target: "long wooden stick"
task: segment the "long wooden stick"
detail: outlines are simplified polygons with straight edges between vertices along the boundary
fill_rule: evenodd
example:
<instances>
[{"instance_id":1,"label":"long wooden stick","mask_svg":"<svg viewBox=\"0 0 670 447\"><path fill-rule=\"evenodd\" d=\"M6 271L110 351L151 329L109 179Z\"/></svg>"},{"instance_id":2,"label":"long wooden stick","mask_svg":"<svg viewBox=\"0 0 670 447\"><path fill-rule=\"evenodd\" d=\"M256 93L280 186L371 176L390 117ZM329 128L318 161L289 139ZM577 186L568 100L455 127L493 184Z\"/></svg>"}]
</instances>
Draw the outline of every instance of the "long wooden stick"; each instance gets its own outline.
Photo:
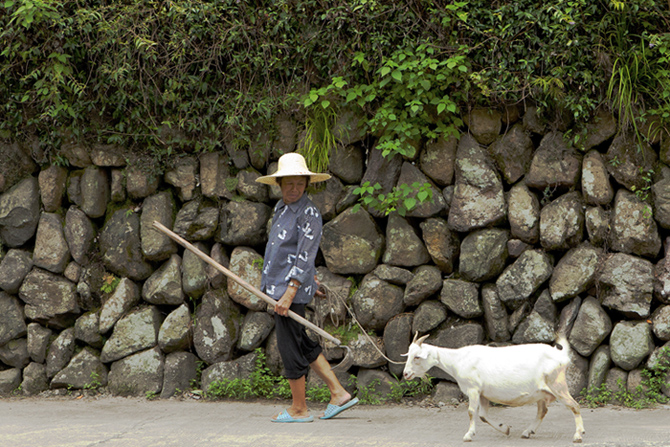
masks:
<instances>
[{"instance_id":1,"label":"long wooden stick","mask_svg":"<svg viewBox=\"0 0 670 447\"><path fill-rule=\"evenodd\" d=\"M276 301L271 298L255 287L229 270L224 267L220 264L187 241L157 221L154 220L153 227L189 250L206 262L231 279L235 281L246 290L260 298L274 308ZM341 345L341 341L303 317L290 310L288 310L288 316L298 322L339 346Z\"/></svg>"}]
</instances>

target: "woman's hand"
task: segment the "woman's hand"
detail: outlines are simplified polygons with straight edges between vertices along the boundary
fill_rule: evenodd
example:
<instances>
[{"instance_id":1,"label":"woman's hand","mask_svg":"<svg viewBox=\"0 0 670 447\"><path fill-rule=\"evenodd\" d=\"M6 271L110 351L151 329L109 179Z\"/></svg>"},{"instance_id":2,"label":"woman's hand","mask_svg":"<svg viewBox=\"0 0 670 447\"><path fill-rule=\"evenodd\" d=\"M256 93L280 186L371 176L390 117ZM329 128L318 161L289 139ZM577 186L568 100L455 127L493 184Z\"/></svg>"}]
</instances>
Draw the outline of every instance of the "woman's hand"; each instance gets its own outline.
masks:
<instances>
[{"instance_id":1,"label":"woman's hand","mask_svg":"<svg viewBox=\"0 0 670 447\"><path fill-rule=\"evenodd\" d=\"M275 306L274 311L278 314L282 316L287 316L290 307L297 292L297 288L288 286L284 293Z\"/></svg>"}]
</instances>

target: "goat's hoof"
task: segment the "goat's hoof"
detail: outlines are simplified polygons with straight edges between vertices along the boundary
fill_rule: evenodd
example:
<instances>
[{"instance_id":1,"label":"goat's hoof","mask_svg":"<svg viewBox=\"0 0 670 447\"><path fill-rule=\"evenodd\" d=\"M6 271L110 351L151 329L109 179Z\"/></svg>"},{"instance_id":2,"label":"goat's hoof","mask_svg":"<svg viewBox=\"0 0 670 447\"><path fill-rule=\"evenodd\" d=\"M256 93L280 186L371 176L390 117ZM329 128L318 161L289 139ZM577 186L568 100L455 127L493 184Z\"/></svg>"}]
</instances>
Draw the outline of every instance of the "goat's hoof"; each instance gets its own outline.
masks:
<instances>
[{"instance_id":1,"label":"goat's hoof","mask_svg":"<svg viewBox=\"0 0 670 447\"><path fill-rule=\"evenodd\" d=\"M468 433L464 436L463 441L466 442L471 442L472 440L472 435L469 433Z\"/></svg>"},{"instance_id":2,"label":"goat's hoof","mask_svg":"<svg viewBox=\"0 0 670 447\"><path fill-rule=\"evenodd\" d=\"M508 426L507 425L505 430L504 428L504 434L508 436L510 435L510 427Z\"/></svg>"},{"instance_id":3,"label":"goat's hoof","mask_svg":"<svg viewBox=\"0 0 670 447\"><path fill-rule=\"evenodd\" d=\"M582 443L582 437L579 435L575 435L573 439L573 443Z\"/></svg>"},{"instance_id":4,"label":"goat's hoof","mask_svg":"<svg viewBox=\"0 0 670 447\"><path fill-rule=\"evenodd\" d=\"M527 430L522 433L521 437L526 439L530 438L531 435L535 433L532 431Z\"/></svg>"}]
</instances>

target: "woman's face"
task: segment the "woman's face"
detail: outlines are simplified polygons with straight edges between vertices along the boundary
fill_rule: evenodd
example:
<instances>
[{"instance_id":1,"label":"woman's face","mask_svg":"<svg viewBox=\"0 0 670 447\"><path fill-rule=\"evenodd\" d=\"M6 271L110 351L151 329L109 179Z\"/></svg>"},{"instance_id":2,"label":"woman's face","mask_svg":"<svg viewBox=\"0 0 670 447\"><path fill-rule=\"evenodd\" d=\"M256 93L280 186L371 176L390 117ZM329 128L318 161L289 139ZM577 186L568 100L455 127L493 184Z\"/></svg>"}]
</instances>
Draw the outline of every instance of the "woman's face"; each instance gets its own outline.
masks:
<instances>
[{"instance_id":1,"label":"woman's face","mask_svg":"<svg viewBox=\"0 0 670 447\"><path fill-rule=\"evenodd\" d=\"M280 178L280 186L284 203L289 204L298 201L303 195L308 182L306 177L302 176L288 176Z\"/></svg>"}]
</instances>

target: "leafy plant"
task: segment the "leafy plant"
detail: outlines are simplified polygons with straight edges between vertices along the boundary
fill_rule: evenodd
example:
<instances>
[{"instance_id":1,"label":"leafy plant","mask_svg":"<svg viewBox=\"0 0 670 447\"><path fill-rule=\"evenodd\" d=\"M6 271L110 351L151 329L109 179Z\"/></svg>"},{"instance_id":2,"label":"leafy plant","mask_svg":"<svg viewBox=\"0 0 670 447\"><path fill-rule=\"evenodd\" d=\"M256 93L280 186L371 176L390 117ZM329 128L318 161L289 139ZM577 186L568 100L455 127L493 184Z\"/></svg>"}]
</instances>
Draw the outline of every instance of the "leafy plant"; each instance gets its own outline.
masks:
<instances>
[{"instance_id":1,"label":"leafy plant","mask_svg":"<svg viewBox=\"0 0 670 447\"><path fill-rule=\"evenodd\" d=\"M357 212L361 206L372 208L380 212L385 215L396 212L403 217L417 205L432 200L432 189L429 183L420 184L419 182L415 182L410 186L406 184L402 184L393 188L391 192L387 194L379 193L381 186L377 183L371 187L370 182L364 182L362 185L354 189L353 193L361 196L358 203L353 207L353 212Z\"/></svg>"},{"instance_id":2,"label":"leafy plant","mask_svg":"<svg viewBox=\"0 0 670 447\"><path fill-rule=\"evenodd\" d=\"M105 273L102 278L102 284L100 290L104 293L111 293L115 290L119 283L120 279L114 275L110 273Z\"/></svg>"}]
</instances>

